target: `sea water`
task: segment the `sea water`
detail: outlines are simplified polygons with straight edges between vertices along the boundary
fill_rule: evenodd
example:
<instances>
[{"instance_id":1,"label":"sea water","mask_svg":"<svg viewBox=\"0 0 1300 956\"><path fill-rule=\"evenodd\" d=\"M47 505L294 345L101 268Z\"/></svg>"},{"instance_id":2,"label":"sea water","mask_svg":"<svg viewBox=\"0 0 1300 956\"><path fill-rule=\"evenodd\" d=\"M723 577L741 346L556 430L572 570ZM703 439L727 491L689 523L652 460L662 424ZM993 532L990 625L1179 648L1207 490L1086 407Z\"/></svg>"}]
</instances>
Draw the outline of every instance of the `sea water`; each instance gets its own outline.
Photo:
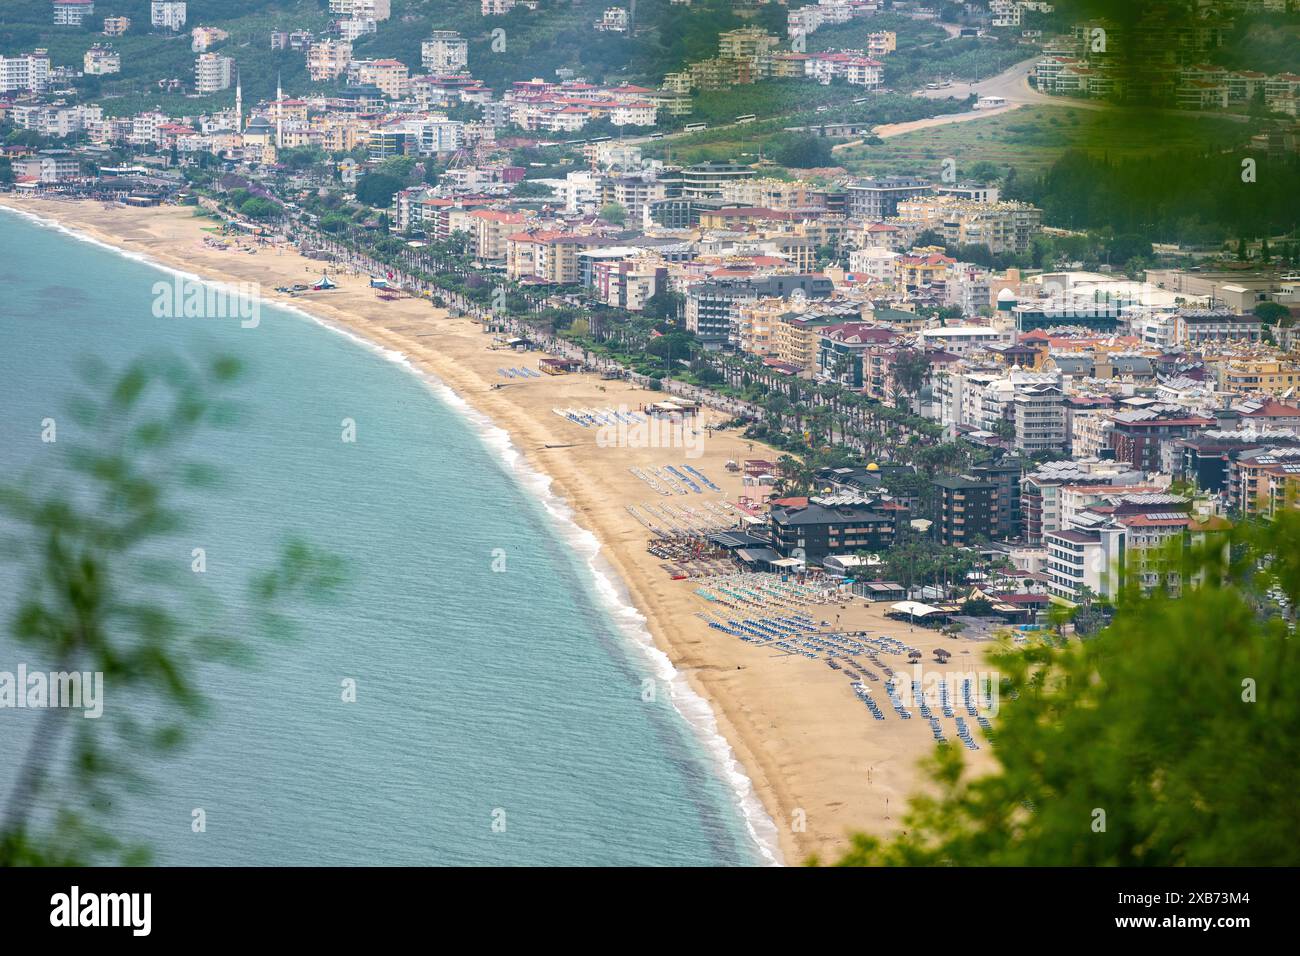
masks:
<instances>
[{"instance_id":1,"label":"sea water","mask_svg":"<svg viewBox=\"0 0 1300 956\"><path fill-rule=\"evenodd\" d=\"M462 864L723 865L773 862L772 828L703 705L653 645L594 542L498 430L440 383L421 378L401 360L285 308L262 305L256 328L235 319L159 318L151 307L155 284L175 274L18 214L0 212L0 479L56 475L78 443L90 441L67 413L88 356L118 368L146 353L238 356L250 372L234 393L243 409L235 428L205 432L196 449L224 473L219 490L179 492L189 527L167 545L189 571L195 547L204 549L204 582L236 623L249 621L244 597L250 575L270 565L287 534L346 559L346 585L332 605L295 604L296 638L271 641L253 628L235 635L256 645L250 666L202 665L195 670L208 706L180 753L159 755L116 742L111 746L145 778L143 788L117 788L109 812L93 817L118 837L147 846L160 865ZM22 578L18 567L0 564L0 671L49 663L8 633ZM0 802L7 797L30 738L37 710L0 709ZM105 715L159 707L108 679L104 692ZM43 421L57 422L57 441L41 442ZM345 419L354 424L354 441L344 441Z\"/></svg>"}]
</instances>

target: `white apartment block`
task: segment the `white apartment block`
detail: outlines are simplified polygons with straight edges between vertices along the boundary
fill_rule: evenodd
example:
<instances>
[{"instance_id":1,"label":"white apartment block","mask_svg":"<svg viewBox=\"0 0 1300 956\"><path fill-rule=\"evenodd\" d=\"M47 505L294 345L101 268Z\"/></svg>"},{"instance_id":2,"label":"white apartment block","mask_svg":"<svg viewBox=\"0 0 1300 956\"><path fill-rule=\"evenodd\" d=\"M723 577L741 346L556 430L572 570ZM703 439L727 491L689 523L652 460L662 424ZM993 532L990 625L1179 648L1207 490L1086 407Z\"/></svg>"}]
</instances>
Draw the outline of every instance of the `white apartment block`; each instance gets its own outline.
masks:
<instances>
[{"instance_id":1,"label":"white apartment block","mask_svg":"<svg viewBox=\"0 0 1300 956\"><path fill-rule=\"evenodd\" d=\"M1046 451L1064 451L1070 444L1067 436L1063 391L1058 383L1032 383L1017 388L1013 400L1013 419L1015 426L1015 447L1018 452L1028 455Z\"/></svg>"},{"instance_id":2,"label":"white apartment block","mask_svg":"<svg viewBox=\"0 0 1300 956\"><path fill-rule=\"evenodd\" d=\"M629 25L629 15L626 9L619 7L611 7L604 10L602 18L594 24L596 30L604 32L618 32L623 33L627 32Z\"/></svg>"},{"instance_id":3,"label":"white apartment block","mask_svg":"<svg viewBox=\"0 0 1300 956\"><path fill-rule=\"evenodd\" d=\"M378 21L387 20L391 15L391 0L330 0L329 5L330 12L340 19L369 19Z\"/></svg>"},{"instance_id":4,"label":"white apartment block","mask_svg":"<svg viewBox=\"0 0 1300 956\"><path fill-rule=\"evenodd\" d=\"M12 57L0 57L0 92L23 90L38 92L44 91L48 87L51 67L48 53L43 49L37 49L33 53Z\"/></svg>"},{"instance_id":5,"label":"white apartment block","mask_svg":"<svg viewBox=\"0 0 1300 956\"><path fill-rule=\"evenodd\" d=\"M462 147L463 135L463 123L449 120L444 116L433 116L426 119L408 121L402 125L406 131L415 135L419 154L428 156L443 153L454 152Z\"/></svg>"},{"instance_id":6,"label":"white apartment block","mask_svg":"<svg viewBox=\"0 0 1300 956\"><path fill-rule=\"evenodd\" d=\"M147 145L156 143L160 126L169 122L169 117L157 111L147 111L133 115L131 119L131 130L128 136L128 142L133 145Z\"/></svg>"},{"instance_id":7,"label":"white apartment block","mask_svg":"<svg viewBox=\"0 0 1300 956\"><path fill-rule=\"evenodd\" d=\"M340 39L348 42L352 42L369 34L376 33L378 28L376 20L368 18L362 19L348 19L337 21L335 25Z\"/></svg>"},{"instance_id":8,"label":"white apartment block","mask_svg":"<svg viewBox=\"0 0 1300 956\"><path fill-rule=\"evenodd\" d=\"M918 333L918 345L923 348L938 349L957 355L966 355L990 345L1009 343L1009 334L988 326L947 326L938 328L925 329Z\"/></svg>"},{"instance_id":9,"label":"white apartment block","mask_svg":"<svg viewBox=\"0 0 1300 956\"><path fill-rule=\"evenodd\" d=\"M46 149L34 156L15 160L13 164L14 175L24 177L33 177L43 183L53 183L77 178L80 174L80 165L74 154L64 149Z\"/></svg>"},{"instance_id":10,"label":"white apartment block","mask_svg":"<svg viewBox=\"0 0 1300 956\"><path fill-rule=\"evenodd\" d=\"M40 105L16 105L12 111L12 118L16 128L33 130L43 136L52 137L64 137L90 131L103 122L102 109L98 106L78 104L74 106L55 107Z\"/></svg>"},{"instance_id":11,"label":"white apartment block","mask_svg":"<svg viewBox=\"0 0 1300 956\"><path fill-rule=\"evenodd\" d=\"M234 62L233 58L214 53L203 53L195 61L195 90L201 95L211 94L228 88L232 85L234 77Z\"/></svg>"},{"instance_id":12,"label":"white apartment block","mask_svg":"<svg viewBox=\"0 0 1300 956\"><path fill-rule=\"evenodd\" d=\"M178 32L185 26L187 15L187 3L182 0L151 0L151 24L154 29L169 30L173 32Z\"/></svg>"},{"instance_id":13,"label":"white apartment block","mask_svg":"<svg viewBox=\"0 0 1300 956\"><path fill-rule=\"evenodd\" d=\"M485 17L494 16L503 16L511 11L516 4L516 0L481 0L481 15Z\"/></svg>"},{"instance_id":14,"label":"white apartment block","mask_svg":"<svg viewBox=\"0 0 1300 956\"><path fill-rule=\"evenodd\" d=\"M53 24L60 26L80 26L94 13L94 5L93 0L54 0L53 7Z\"/></svg>"},{"instance_id":15,"label":"white apartment block","mask_svg":"<svg viewBox=\"0 0 1300 956\"><path fill-rule=\"evenodd\" d=\"M423 41L421 45L421 64L428 73L436 75L454 74L465 70L468 65L468 55L467 40L455 31L434 31L428 40Z\"/></svg>"}]
</instances>

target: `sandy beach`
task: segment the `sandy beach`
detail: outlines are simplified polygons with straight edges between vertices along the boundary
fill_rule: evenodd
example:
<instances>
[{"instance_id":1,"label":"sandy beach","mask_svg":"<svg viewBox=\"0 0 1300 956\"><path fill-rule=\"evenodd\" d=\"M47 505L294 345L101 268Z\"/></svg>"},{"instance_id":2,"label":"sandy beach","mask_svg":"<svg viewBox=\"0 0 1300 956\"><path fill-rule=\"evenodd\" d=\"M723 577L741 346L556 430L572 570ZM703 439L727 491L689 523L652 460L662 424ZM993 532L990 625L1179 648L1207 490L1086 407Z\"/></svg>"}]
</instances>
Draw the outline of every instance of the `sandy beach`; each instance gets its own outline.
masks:
<instances>
[{"instance_id":1,"label":"sandy beach","mask_svg":"<svg viewBox=\"0 0 1300 956\"><path fill-rule=\"evenodd\" d=\"M845 849L852 831L886 835L899 828L907 796L919 786L918 761L933 745L929 726L924 719L901 720L891 711L881 682L868 685L873 697L885 706L886 720L874 720L844 674L823 662L744 642L709 627L699 614L715 609L696 593L699 581L671 580L660 560L646 551L650 534L628 507L701 506L755 493L724 468L726 461L779 456L733 431L714 430L705 437L698 458L679 447L631 447L599 441L596 428L584 428L554 413L554 408L639 408L664 396L592 374L506 378L497 370L521 365L536 369L542 354L493 349L493 336L469 318L452 318L423 299L380 300L364 276L332 275L339 289L293 297L272 292L276 287L311 281L321 274L321 265L290 250L263 246L254 254L204 243L214 221L196 216L192 208L125 209L101 204L0 197L0 203L62 224L101 241L212 280L259 283L265 303L291 305L405 357L438 379L505 430L531 465L553 479L553 489L573 508L577 521L596 536L659 646L714 712L718 725L776 827L783 862L795 865L814 853L830 861ZM839 620L839 627L895 637L927 654L940 645L954 654L949 670L979 670L986 643L946 636L885 618L884 606L855 601L848 607L810 607L808 615ZM722 491L665 498L629 469L654 470L668 465L698 468ZM982 749L965 754L976 768L991 764L989 747L977 735ZM717 425L724 416L706 411L705 421ZM905 655L884 660L902 670Z\"/></svg>"}]
</instances>

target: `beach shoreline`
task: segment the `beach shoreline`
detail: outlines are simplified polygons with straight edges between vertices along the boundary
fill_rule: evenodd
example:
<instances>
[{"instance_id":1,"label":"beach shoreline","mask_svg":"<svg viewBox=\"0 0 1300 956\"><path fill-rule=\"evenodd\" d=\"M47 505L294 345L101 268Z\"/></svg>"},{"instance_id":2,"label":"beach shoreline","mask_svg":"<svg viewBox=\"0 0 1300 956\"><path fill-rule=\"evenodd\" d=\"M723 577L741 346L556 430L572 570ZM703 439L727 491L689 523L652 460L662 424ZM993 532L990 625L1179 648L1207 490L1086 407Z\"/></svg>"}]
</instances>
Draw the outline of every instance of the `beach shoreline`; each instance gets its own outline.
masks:
<instances>
[{"instance_id":1,"label":"beach shoreline","mask_svg":"<svg viewBox=\"0 0 1300 956\"><path fill-rule=\"evenodd\" d=\"M906 796L921 784L916 762L928 749L929 733L898 721L875 724L840 676L817 661L776 654L722 639L699 619L700 602L690 581L672 581L646 549L648 534L629 511L655 494L631 470L687 462L708 474L732 501L745 492L739 478L724 471L725 461L777 455L731 431L710 432L698 459L679 447L603 447L591 434L552 412L555 407L640 407L661 394L584 373L517 380L492 377L501 364L536 366L538 353L498 352L477 322L450 316L424 299L379 300L364 276L331 275L340 287L330 292L289 297L270 290L315 279L323 267L293 250L262 247L254 254L206 242L213 221L195 215L193 207L122 208L89 201L52 201L2 196L0 204L162 266L212 281L258 284L266 303L294 310L398 358L500 430L529 470L540 476L576 526L592 536L591 572L626 594L659 653L676 674L665 690L690 708L694 696L712 713L687 716L707 746L710 719L731 753L711 753L743 807L748 786L769 820L763 821L752 806L745 816L760 845L774 840L773 857L795 864L814 854L827 861L846 850L852 831L887 836L898 829ZM860 602L845 611L845 625L894 636L909 635L921 646L938 635L916 633ZM972 645L962 653L983 653Z\"/></svg>"}]
</instances>

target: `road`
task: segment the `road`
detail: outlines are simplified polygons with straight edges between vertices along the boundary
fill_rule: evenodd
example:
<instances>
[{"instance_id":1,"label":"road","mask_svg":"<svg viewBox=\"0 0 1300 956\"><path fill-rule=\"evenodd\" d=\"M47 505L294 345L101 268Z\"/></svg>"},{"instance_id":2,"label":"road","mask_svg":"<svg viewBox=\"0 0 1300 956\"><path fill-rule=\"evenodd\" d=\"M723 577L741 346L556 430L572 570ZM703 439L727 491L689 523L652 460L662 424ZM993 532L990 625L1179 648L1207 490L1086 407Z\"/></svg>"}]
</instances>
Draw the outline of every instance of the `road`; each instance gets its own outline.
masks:
<instances>
[{"instance_id":1,"label":"road","mask_svg":"<svg viewBox=\"0 0 1300 956\"><path fill-rule=\"evenodd\" d=\"M935 90L924 89L914 92L913 96L935 99L965 99L971 95L1001 97L1006 100L1006 106L931 117L915 121L877 126L873 131L876 136L888 138L930 128L982 119L1006 113L1027 105L1055 105L1097 110L1106 108L1107 104L1096 101L1068 99L1039 93L1029 86L1028 79L1038 58L1034 57L1020 62L994 77L975 83L954 83L951 87ZM832 152L861 144L861 139L833 146Z\"/></svg>"}]
</instances>

